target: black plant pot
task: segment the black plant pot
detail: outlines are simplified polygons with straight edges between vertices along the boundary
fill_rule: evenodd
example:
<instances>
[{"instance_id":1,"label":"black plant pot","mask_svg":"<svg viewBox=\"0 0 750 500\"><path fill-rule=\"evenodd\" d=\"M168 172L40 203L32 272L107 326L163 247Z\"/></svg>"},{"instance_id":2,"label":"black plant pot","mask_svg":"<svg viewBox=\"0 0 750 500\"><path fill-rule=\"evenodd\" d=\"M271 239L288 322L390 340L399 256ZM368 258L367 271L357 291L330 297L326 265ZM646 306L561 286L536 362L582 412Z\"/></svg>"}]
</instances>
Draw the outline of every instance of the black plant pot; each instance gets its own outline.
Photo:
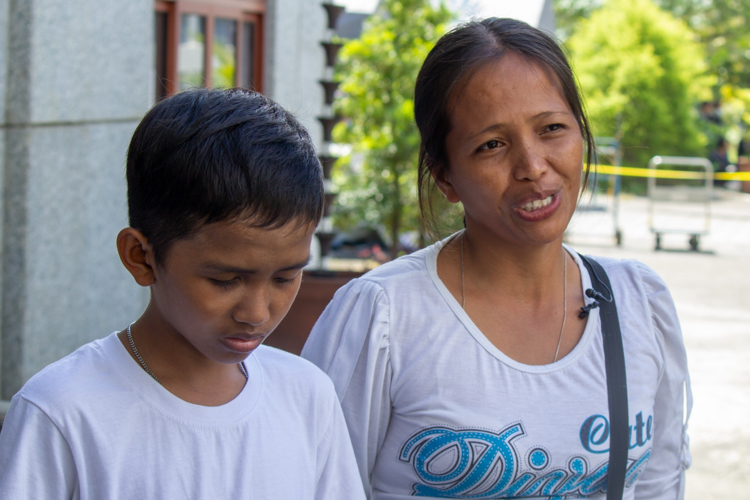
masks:
<instances>
[{"instance_id":1,"label":"black plant pot","mask_svg":"<svg viewBox=\"0 0 750 500\"><path fill-rule=\"evenodd\" d=\"M323 231L315 233L319 241L321 254L322 256L326 256L330 250L331 243L337 234L338 233L332 232L321 232Z\"/></svg>"},{"instance_id":2,"label":"black plant pot","mask_svg":"<svg viewBox=\"0 0 750 500\"><path fill-rule=\"evenodd\" d=\"M325 193L324 198L324 216L326 217L330 215L330 213L331 207L337 196L337 194L335 193Z\"/></svg>"},{"instance_id":3,"label":"black plant pot","mask_svg":"<svg viewBox=\"0 0 750 500\"><path fill-rule=\"evenodd\" d=\"M328 20L328 29L335 29L337 21L341 14L345 11L345 7L332 4L325 3L321 5L325 8L327 14Z\"/></svg>"},{"instance_id":4,"label":"black plant pot","mask_svg":"<svg viewBox=\"0 0 750 500\"><path fill-rule=\"evenodd\" d=\"M337 90L341 82L337 81L326 81L320 80L319 83L323 86L325 93L325 104L330 105L333 103L335 91Z\"/></svg>"},{"instance_id":5,"label":"black plant pot","mask_svg":"<svg viewBox=\"0 0 750 500\"><path fill-rule=\"evenodd\" d=\"M324 137L324 141L328 142L332 142L332 131L335 125L343 119L342 117L337 116L333 117L317 117L323 126Z\"/></svg>"},{"instance_id":6,"label":"black plant pot","mask_svg":"<svg viewBox=\"0 0 750 500\"><path fill-rule=\"evenodd\" d=\"M326 64L328 67L332 67L335 65L338 53L341 48L344 45L340 43L326 42L321 42L321 45L325 48L326 54Z\"/></svg>"},{"instance_id":7,"label":"black plant pot","mask_svg":"<svg viewBox=\"0 0 750 500\"><path fill-rule=\"evenodd\" d=\"M338 159L338 157L331 156L327 155L319 155L318 158L320 162L323 170L323 174L325 179L330 179L331 171L335 163Z\"/></svg>"}]
</instances>

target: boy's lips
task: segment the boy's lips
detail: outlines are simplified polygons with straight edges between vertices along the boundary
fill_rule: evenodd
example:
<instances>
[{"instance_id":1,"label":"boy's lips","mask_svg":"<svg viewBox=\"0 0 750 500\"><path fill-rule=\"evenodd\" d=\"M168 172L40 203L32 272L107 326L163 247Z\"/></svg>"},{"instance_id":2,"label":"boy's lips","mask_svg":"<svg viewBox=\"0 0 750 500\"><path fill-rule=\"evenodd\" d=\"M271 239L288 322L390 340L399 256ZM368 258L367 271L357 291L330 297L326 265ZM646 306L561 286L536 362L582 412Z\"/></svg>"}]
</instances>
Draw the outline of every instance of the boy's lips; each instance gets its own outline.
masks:
<instances>
[{"instance_id":1,"label":"boy's lips","mask_svg":"<svg viewBox=\"0 0 750 500\"><path fill-rule=\"evenodd\" d=\"M239 353L249 353L256 349L263 341L267 335L265 334L239 334L225 337L221 340L232 350Z\"/></svg>"}]
</instances>

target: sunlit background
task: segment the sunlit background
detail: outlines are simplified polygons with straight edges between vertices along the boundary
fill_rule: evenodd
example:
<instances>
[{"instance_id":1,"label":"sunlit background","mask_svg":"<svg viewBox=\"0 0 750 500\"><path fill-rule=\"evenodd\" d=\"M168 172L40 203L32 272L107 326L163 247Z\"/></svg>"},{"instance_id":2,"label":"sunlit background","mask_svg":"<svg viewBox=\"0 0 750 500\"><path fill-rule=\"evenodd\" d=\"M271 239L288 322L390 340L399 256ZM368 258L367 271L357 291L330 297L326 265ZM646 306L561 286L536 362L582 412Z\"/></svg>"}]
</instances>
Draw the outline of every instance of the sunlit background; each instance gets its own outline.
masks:
<instances>
[{"instance_id":1,"label":"sunlit background","mask_svg":"<svg viewBox=\"0 0 750 500\"><path fill-rule=\"evenodd\" d=\"M426 228L417 208L416 167L419 139L413 120L413 84L420 65L438 37L460 22L488 16L517 18L555 35L564 46L580 84L599 149L597 176L568 229L566 240L581 252L640 260L657 269L671 288L682 322L691 368L696 404L690 424L694 464L688 473L687 499L750 499L750 363L750 121L750 0L358 0L0 0L0 208L0 417L14 393L40 369L87 342L126 327L143 309L149 299L121 266L114 245L117 232L127 225L123 163L129 139L141 116L157 101L189 87L245 87L260 91L290 109L311 132L325 170L328 207L314 242L314 258L292 312L268 342L297 353L315 319L337 288L368 269L415 250L462 227L461 209L432 196L436 227Z\"/></svg>"}]
</instances>

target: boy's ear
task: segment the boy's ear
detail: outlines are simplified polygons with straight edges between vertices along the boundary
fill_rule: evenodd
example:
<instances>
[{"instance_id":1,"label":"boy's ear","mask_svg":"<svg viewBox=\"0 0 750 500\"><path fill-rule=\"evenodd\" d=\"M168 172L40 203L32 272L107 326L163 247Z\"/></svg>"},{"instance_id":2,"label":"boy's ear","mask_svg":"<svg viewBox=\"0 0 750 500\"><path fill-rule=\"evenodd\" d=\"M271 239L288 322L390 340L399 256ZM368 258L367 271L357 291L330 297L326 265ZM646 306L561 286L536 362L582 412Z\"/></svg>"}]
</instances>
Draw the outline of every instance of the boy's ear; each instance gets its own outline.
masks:
<instances>
[{"instance_id":1,"label":"boy's ear","mask_svg":"<svg viewBox=\"0 0 750 500\"><path fill-rule=\"evenodd\" d=\"M438 188L443 194L450 203L457 203L461 201L456 191L450 181L448 173L444 168L440 173L432 173L432 176Z\"/></svg>"},{"instance_id":2,"label":"boy's ear","mask_svg":"<svg viewBox=\"0 0 750 500\"><path fill-rule=\"evenodd\" d=\"M148 239L139 231L131 227L121 230L117 237L117 245L118 253L123 264L133 277L138 284L145 287L151 286L155 282L154 269L155 262L152 249L148 242Z\"/></svg>"}]
</instances>

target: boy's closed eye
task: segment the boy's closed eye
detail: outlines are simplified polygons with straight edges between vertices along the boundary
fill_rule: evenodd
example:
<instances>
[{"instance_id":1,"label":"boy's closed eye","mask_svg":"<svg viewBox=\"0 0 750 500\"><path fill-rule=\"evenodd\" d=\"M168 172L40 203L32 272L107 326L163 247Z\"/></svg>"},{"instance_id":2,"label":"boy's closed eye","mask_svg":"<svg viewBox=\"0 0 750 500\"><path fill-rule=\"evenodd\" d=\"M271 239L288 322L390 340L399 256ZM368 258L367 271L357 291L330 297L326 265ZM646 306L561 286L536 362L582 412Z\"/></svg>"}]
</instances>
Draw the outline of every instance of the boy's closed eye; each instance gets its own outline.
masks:
<instances>
[{"instance_id":1,"label":"boy's closed eye","mask_svg":"<svg viewBox=\"0 0 750 500\"><path fill-rule=\"evenodd\" d=\"M277 284L282 285L290 285L296 282L297 277L299 273L298 273L291 277L278 277L274 278L274 282Z\"/></svg>"},{"instance_id":2,"label":"boy's closed eye","mask_svg":"<svg viewBox=\"0 0 750 500\"><path fill-rule=\"evenodd\" d=\"M241 279L239 276L229 279L225 279L209 278L209 281L218 287L224 289L229 288L240 283Z\"/></svg>"},{"instance_id":3,"label":"boy's closed eye","mask_svg":"<svg viewBox=\"0 0 750 500\"><path fill-rule=\"evenodd\" d=\"M239 276L235 276L230 278L216 278L210 277L208 279L211 283L220 288L225 289L238 285L243 281L243 277ZM279 285L290 285L296 282L301 270L291 275L276 276L272 278L273 283Z\"/></svg>"}]
</instances>

